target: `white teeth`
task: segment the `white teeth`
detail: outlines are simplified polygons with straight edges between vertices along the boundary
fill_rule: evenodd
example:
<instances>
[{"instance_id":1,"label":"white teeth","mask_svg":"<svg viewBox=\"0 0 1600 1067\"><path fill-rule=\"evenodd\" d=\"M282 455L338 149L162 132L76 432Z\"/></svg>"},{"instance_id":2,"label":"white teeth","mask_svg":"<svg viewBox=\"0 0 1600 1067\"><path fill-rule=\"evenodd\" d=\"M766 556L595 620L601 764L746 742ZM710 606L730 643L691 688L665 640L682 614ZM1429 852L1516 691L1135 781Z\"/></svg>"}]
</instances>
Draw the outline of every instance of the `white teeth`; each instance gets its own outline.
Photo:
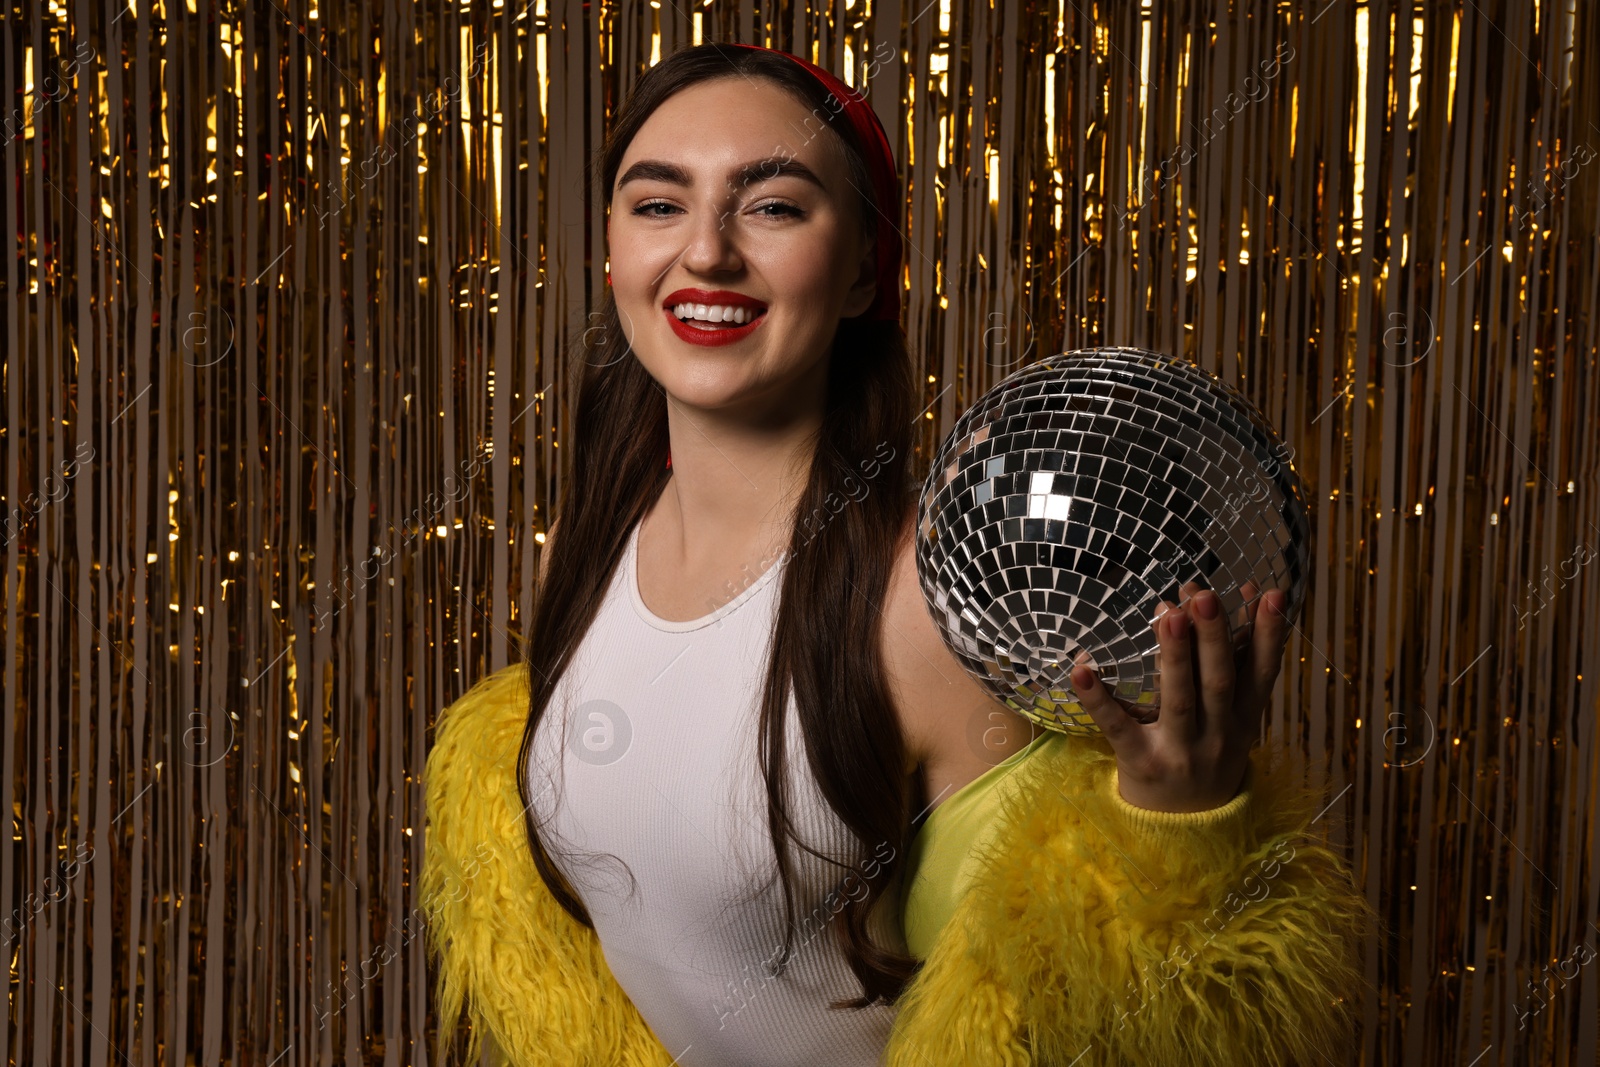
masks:
<instances>
[{"instance_id":1,"label":"white teeth","mask_svg":"<svg viewBox=\"0 0 1600 1067\"><path fill-rule=\"evenodd\" d=\"M680 319L693 319L712 323L727 322L742 324L752 321L758 313L756 309L718 305L692 304L686 303L677 305L673 309L674 316Z\"/></svg>"}]
</instances>

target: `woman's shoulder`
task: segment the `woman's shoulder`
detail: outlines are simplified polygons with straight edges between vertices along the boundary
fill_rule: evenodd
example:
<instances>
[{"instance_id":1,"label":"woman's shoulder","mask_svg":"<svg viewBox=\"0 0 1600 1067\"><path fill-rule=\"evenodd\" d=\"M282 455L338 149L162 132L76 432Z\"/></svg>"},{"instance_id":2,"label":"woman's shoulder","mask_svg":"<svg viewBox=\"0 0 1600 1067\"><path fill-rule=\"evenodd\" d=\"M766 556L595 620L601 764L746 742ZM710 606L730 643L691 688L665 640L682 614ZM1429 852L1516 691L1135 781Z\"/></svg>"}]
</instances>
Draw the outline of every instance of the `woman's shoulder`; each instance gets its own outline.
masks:
<instances>
[{"instance_id":1,"label":"woman's shoulder","mask_svg":"<svg viewBox=\"0 0 1600 1067\"><path fill-rule=\"evenodd\" d=\"M428 761L428 776L453 773L482 773L489 768L508 769L516 760L529 709L530 690L526 663L517 660L482 677L440 712Z\"/></svg>"},{"instance_id":2,"label":"woman's shoulder","mask_svg":"<svg viewBox=\"0 0 1600 1067\"><path fill-rule=\"evenodd\" d=\"M504 714L511 706L519 704L525 713L530 693L527 664L520 659L484 674L446 708L442 716L461 711L474 711Z\"/></svg>"},{"instance_id":3,"label":"woman's shoulder","mask_svg":"<svg viewBox=\"0 0 1600 1067\"><path fill-rule=\"evenodd\" d=\"M908 524L897 543L882 616L880 646L890 690L911 759L927 768L927 784L931 796L947 795L1026 746L1035 733L1029 722L1005 707L970 675L944 642L923 592L917 570L915 530Z\"/></svg>"},{"instance_id":4,"label":"woman's shoulder","mask_svg":"<svg viewBox=\"0 0 1600 1067\"><path fill-rule=\"evenodd\" d=\"M924 704L917 699L916 684L928 667L924 660L932 627L921 592L916 569L914 529L907 525L896 540L879 623L880 652L891 697L914 768L926 759L929 739Z\"/></svg>"}]
</instances>

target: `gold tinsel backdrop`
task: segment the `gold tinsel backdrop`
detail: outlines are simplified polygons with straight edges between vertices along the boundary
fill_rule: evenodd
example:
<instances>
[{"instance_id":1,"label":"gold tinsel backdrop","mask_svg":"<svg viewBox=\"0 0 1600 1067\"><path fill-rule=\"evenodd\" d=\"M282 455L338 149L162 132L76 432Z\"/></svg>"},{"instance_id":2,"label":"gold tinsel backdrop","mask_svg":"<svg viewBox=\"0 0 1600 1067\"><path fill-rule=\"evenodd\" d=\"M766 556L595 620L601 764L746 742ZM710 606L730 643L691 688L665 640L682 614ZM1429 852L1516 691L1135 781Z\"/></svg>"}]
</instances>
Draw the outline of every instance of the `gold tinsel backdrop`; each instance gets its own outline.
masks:
<instances>
[{"instance_id":1,"label":"gold tinsel backdrop","mask_svg":"<svg viewBox=\"0 0 1600 1067\"><path fill-rule=\"evenodd\" d=\"M1367 950L1361 1064L1594 1064L1600 996L1596 713L1600 700L1600 508L1596 481L1600 12L1587 2L1043 3L661 3L152 0L4 3L0 70L7 254L0 269L0 514L4 521L0 790L12 823L0 840L0 931L10 980L0 1039L8 1064L424 1064L434 1059L430 987L414 887L423 846L421 773L436 712L515 651L573 409L558 384L604 287L604 228L584 171L613 109L651 62L700 39L756 41L804 54L866 90L894 141L906 186L906 324L926 381L922 465L962 409L1014 367L1063 349L1112 342L1181 353L1242 387L1285 433L1318 511L1311 596L1270 712L1270 743L1300 747L1327 781L1328 818L1385 924Z\"/></svg>"}]
</instances>

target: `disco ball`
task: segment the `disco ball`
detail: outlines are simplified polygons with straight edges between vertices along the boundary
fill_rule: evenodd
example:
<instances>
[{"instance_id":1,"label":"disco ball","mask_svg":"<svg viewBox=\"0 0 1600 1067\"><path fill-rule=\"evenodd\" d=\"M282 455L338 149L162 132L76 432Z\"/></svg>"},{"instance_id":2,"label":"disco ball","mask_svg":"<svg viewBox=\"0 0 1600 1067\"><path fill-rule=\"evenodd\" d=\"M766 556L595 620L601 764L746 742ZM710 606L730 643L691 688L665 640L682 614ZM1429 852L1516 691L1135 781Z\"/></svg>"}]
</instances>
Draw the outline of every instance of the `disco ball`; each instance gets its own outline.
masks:
<instances>
[{"instance_id":1,"label":"disco ball","mask_svg":"<svg viewBox=\"0 0 1600 1067\"><path fill-rule=\"evenodd\" d=\"M1310 528L1306 493L1279 435L1243 393L1189 362L1134 348L1097 348L1064 353L1025 367L1000 382L961 416L935 457L919 501L917 563L920 584L944 641L968 671L1008 707L1049 729L1085 734L1099 731L1067 679L1079 662L1092 668L1131 717L1148 724L1157 718L1160 643L1151 623L1163 599L1179 604L1183 585L1192 581L1217 593L1239 650L1250 640L1242 609L1270 588L1286 592L1285 615L1293 622L1304 601Z\"/></svg>"}]
</instances>

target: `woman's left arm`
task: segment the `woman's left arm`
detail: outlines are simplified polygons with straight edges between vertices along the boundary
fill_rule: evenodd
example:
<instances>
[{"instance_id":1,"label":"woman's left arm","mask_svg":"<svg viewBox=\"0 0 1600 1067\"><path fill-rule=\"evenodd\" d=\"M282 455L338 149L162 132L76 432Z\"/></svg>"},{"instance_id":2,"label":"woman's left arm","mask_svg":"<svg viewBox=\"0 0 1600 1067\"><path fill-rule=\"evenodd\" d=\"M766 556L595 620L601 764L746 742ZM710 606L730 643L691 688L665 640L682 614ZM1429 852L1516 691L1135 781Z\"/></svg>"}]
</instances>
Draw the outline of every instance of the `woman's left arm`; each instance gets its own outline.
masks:
<instances>
[{"instance_id":1,"label":"woman's left arm","mask_svg":"<svg viewBox=\"0 0 1600 1067\"><path fill-rule=\"evenodd\" d=\"M1356 952L1376 916L1318 823L1326 803L1290 762L1250 747L1275 678L1287 628L1271 594L1250 646L1235 661L1226 621L1195 612L1196 642L1184 630L1162 634L1162 711L1149 726L1131 718L1095 678L1078 692L1105 737L1074 739L1031 767L1033 787L1019 791L1001 819L1004 830L982 849L982 869L901 1002L888 1064L933 1067L973 1062L1176 1067L1337 1063L1355 1034L1354 1018L1363 985ZM1197 605L1191 596L1176 613L1187 616Z\"/></svg>"}]
</instances>

